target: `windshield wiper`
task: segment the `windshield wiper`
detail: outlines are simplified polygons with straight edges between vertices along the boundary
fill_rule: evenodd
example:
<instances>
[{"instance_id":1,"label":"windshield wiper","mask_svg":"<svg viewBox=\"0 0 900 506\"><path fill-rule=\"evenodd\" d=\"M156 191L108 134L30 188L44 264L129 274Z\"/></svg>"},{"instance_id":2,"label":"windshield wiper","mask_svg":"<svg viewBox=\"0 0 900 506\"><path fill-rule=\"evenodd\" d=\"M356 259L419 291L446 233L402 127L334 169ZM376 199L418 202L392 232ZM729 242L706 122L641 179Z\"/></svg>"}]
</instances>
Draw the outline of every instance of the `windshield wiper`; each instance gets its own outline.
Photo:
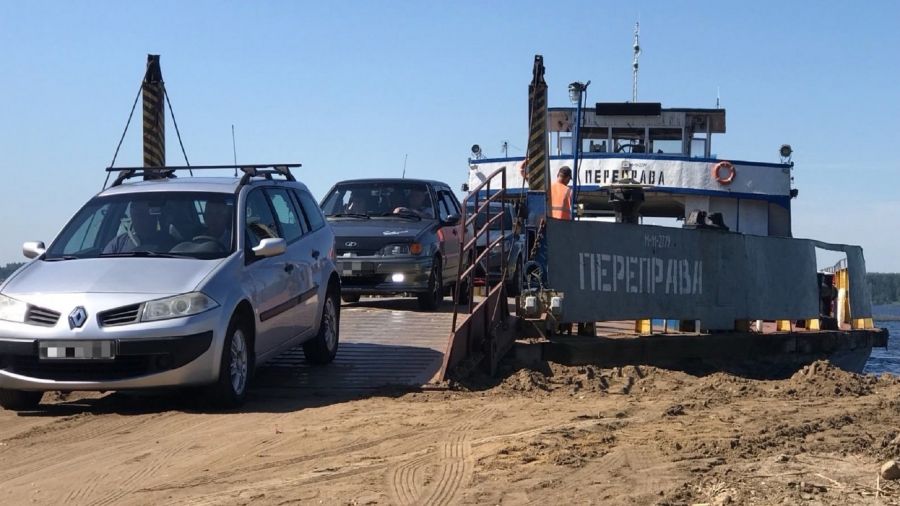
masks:
<instances>
[{"instance_id":1,"label":"windshield wiper","mask_svg":"<svg viewBox=\"0 0 900 506\"><path fill-rule=\"evenodd\" d=\"M378 215L385 217L395 217L407 219L412 219L417 221L421 221L422 217L417 214L410 212L401 212L397 213L389 212Z\"/></svg>"},{"instance_id":2,"label":"windshield wiper","mask_svg":"<svg viewBox=\"0 0 900 506\"><path fill-rule=\"evenodd\" d=\"M79 257L71 255L61 255L63 256L48 257L50 258L46 257L45 256L44 261L62 261L78 259Z\"/></svg>"},{"instance_id":3,"label":"windshield wiper","mask_svg":"<svg viewBox=\"0 0 900 506\"><path fill-rule=\"evenodd\" d=\"M371 219L369 215L365 214L355 213L337 213L335 214L328 215L328 217L349 217L361 219Z\"/></svg>"},{"instance_id":4,"label":"windshield wiper","mask_svg":"<svg viewBox=\"0 0 900 506\"><path fill-rule=\"evenodd\" d=\"M148 251L134 251L132 252L110 253L101 253L99 257L143 257L166 258L196 258L191 256L167 253L163 253Z\"/></svg>"}]
</instances>

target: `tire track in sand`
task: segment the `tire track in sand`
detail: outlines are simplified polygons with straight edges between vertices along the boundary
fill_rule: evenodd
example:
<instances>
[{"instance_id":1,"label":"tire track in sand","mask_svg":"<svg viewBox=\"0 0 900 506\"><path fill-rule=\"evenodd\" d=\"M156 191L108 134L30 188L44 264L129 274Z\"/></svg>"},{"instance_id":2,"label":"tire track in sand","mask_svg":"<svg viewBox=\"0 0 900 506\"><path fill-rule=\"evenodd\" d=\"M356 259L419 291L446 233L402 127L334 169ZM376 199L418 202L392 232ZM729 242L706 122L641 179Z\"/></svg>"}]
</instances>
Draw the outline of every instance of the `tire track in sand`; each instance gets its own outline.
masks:
<instances>
[{"instance_id":1,"label":"tire track in sand","mask_svg":"<svg viewBox=\"0 0 900 506\"><path fill-rule=\"evenodd\" d=\"M435 455L428 455L424 457L408 460L390 470L388 484L390 493L399 504L408 505L415 504L444 505L453 503L460 488L470 479L474 465L470 440L470 432L477 424L489 419L494 412L493 408L484 408L471 415L465 422L450 429L449 434L443 442L438 445L437 460L436 483L427 489L422 485L425 468L435 460ZM424 492L429 492L424 501L420 499Z\"/></svg>"},{"instance_id":2,"label":"tire track in sand","mask_svg":"<svg viewBox=\"0 0 900 506\"><path fill-rule=\"evenodd\" d=\"M0 483L12 481L34 473L40 473L44 477L49 469L61 465L68 466L89 456L83 448L92 441L104 439L123 430L135 431L135 428L164 417L176 416L176 413L162 413L147 416L137 421L133 417L117 415L111 420L102 415L67 417L35 430L28 431L3 440L5 451L0 452L0 458L6 465L0 467ZM22 452L26 455L21 457L15 454ZM29 451L34 448L41 448L37 451ZM104 448L104 444L96 447ZM91 484L86 482L85 487Z\"/></svg>"},{"instance_id":3,"label":"tire track in sand","mask_svg":"<svg viewBox=\"0 0 900 506\"><path fill-rule=\"evenodd\" d=\"M137 492L154 492L203 486L215 483L227 483L233 478L240 477L245 479L259 473L267 475L276 469L281 469L320 459L350 454L369 449L396 440L400 440L407 444L417 441L422 438L418 432L402 432L388 435L384 437L309 454L301 455L254 464L234 466L226 470L208 473L202 476L181 481L176 483L170 482L164 485L151 486L140 488Z\"/></svg>"},{"instance_id":4,"label":"tire track in sand","mask_svg":"<svg viewBox=\"0 0 900 506\"><path fill-rule=\"evenodd\" d=\"M161 451L146 451L146 447L141 445L141 441L127 441L126 443L113 446L102 445L103 450L89 457L106 461L107 472L95 474L80 487L70 492L66 498L66 503L111 504L133 492L166 465L171 464L172 459L187 450L183 445L175 444L163 447ZM141 438L150 440L175 437L187 431L202 431L210 425L216 423L216 419L209 417L198 421L195 416L187 416L174 413L167 413L171 416L155 416L151 418L158 421L150 427L153 432L149 434L139 431ZM112 476L110 470L119 470L123 466L136 466L134 470L125 476ZM99 485L107 484L104 488L109 489L112 482L116 485L112 491L104 490L98 498L94 498ZM147 421L143 421L122 432L116 432L119 435L132 433ZM140 450L142 447L145 451L124 461L116 461L116 459Z\"/></svg>"},{"instance_id":5,"label":"tire track in sand","mask_svg":"<svg viewBox=\"0 0 900 506\"><path fill-rule=\"evenodd\" d=\"M427 455L416 459L408 460L402 463L391 471L391 475L390 490L400 505L411 505L415 504L421 492L419 485L423 468L431 458Z\"/></svg>"}]
</instances>

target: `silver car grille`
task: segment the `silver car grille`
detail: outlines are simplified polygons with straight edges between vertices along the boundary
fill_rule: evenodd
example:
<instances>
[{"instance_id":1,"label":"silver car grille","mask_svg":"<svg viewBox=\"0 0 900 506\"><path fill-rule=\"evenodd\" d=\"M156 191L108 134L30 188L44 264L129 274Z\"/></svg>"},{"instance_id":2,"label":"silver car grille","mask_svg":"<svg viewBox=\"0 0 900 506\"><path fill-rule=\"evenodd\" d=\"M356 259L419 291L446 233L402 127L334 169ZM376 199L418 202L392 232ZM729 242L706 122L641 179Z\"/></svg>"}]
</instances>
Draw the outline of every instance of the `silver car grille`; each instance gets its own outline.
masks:
<instances>
[{"instance_id":1,"label":"silver car grille","mask_svg":"<svg viewBox=\"0 0 900 506\"><path fill-rule=\"evenodd\" d=\"M60 312L53 311L48 309L35 306L29 306L25 319L27 323L42 326L54 326L57 322L60 316Z\"/></svg>"},{"instance_id":2,"label":"silver car grille","mask_svg":"<svg viewBox=\"0 0 900 506\"><path fill-rule=\"evenodd\" d=\"M135 322L139 317L141 305L139 304L132 304L134 305L125 306L102 312L98 314L98 319L101 326L113 326L127 324Z\"/></svg>"}]
</instances>

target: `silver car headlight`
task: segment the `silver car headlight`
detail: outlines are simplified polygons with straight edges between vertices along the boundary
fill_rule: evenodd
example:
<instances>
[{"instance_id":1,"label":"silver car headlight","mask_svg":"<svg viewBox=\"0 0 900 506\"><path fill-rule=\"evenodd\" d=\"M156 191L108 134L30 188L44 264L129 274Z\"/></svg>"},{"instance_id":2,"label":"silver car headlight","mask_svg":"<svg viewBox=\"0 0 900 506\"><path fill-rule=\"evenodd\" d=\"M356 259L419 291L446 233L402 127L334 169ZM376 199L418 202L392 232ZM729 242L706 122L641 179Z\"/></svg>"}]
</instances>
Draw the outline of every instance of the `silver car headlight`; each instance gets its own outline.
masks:
<instances>
[{"instance_id":1,"label":"silver car headlight","mask_svg":"<svg viewBox=\"0 0 900 506\"><path fill-rule=\"evenodd\" d=\"M141 322L155 321L189 316L198 314L214 308L218 307L218 303L214 300L201 292L192 292L171 297L145 302L141 318Z\"/></svg>"},{"instance_id":2,"label":"silver car headlight","mask_svg":"<svg viewBox=\"0 0 900 506\"><path fill-rule=\"evenodd\" d=\"M4 295L0 294L0 320L23 323L27 312L28 304L24 302L14 299Z\"/></svg>"}]
</instances>

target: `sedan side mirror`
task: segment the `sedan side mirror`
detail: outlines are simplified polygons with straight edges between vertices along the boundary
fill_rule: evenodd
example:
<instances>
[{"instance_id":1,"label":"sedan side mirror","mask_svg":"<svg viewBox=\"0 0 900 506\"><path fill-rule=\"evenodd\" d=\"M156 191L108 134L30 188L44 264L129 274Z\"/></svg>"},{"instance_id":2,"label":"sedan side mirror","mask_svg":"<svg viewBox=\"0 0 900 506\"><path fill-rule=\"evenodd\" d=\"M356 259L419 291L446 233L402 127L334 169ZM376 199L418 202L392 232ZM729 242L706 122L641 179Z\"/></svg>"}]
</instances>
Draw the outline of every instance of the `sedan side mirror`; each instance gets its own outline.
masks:
<instances>
[{"instance_id":1,"label":"sedan side mirror","mask_svg":"<svg viewBox=\"0 0 900 506\"><path fill-rule=\"evenodd\" d=\"M286 250L287 242L282 238L267 238L261 240L260 244L252 249L253 253L258 257L271 257L283 254Z\"/></svg>"},{"instance_id":2,"label":"sedan side mirror","mask_svg":"<svg viewBox=\"0 0 900 506\"><path fill-rule=\"evenodd\" d=\"M458 224L460 220L460 215L453 213L455 214L449 214L447 218L443 220L443 225L448 226L453 226Z\"/></svg>"},{"instance_id":3,"label":"sedan side mirror","mask_svg":"<svg viewBox=\"0 0 900 506\"><path fill-rule=\"evenodd\" d=\"M31 241L23 243L23 255L29 259L33 259L38 257L44 254L46 250L44 242L40 241Z\"/></svg>"}]
</instances>

